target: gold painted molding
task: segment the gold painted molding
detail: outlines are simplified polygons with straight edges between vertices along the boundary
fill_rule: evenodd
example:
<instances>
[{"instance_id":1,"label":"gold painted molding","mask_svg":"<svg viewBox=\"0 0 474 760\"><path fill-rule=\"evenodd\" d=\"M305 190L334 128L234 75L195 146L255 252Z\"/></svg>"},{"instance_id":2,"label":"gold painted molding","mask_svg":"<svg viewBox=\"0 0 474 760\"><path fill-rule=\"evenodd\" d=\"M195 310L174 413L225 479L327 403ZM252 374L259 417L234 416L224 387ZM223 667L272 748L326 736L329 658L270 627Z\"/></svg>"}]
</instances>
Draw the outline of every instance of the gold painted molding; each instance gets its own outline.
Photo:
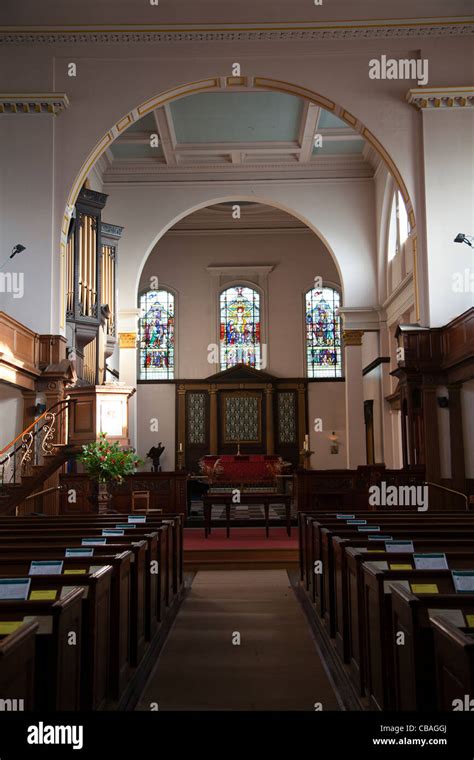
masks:
<instances>
[{"instance_id":1,"label":"gold painted molding","mask_svg":"<svg viewBox=\"0 0 474 760\"><path fill-rule=\"evenodd\" d=\"M119 348L122 349L137 348L137 332L120 332L119 335Z\"/></svg>"},{"instance_id":2,"label":"gold painted molding","mask_svg":"<svg viewBox=\"0 0 474 760\"><path fill-rule=\"evenodd\" d=\"M0 113L19 114L50 114L57 115L61 113L69 107L69 99L65 93L40 93L36 94L28 93L0 93Z\"/></svg>"},{"instance_id":3,"label":"gold painted molding","mask_svg":"<svg viewBox=\"0 0 474 760\"><path fill-rule=\"evenodd\" d=\"M362 346L362 338L364 334L364 330L343 330L343 341L346 346Z\"/></svg>"},{"instance_id":4,"label":"gold painted molding","mask_svg":"<svg viewBox=\"0 0 474 760\"><path fill-rule=\"evenodd\" d=\"M474 86L466 86L464 87L424 88L413 88L408 91L406 97L407 102L419 110L433 109L460 108L474 108Z\"/></svg>"}]
</instances>

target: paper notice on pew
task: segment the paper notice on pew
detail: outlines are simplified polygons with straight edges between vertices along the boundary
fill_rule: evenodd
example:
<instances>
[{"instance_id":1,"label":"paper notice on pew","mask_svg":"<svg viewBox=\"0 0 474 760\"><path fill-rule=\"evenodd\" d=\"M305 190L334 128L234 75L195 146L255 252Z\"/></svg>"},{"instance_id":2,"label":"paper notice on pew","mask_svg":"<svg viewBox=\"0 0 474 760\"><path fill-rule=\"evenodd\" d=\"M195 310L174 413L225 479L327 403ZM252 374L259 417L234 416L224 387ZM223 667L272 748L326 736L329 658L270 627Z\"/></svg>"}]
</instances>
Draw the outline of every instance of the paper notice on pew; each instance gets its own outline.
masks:
<instances>
[{"instance_id":1,"label":"paper notice on pew","mask_svg":"<svg viewBox=\"0 0 474 760\"><path fill-rule=\"evenodd\" d=\"M391 541L393 537L386 535L376 534L378 535L369 535L368 538L369 541ZM384 550L379 550L382 551Z\"/></svg>"},{"instance_id":2,"label":"paper notice on pew","mask_svg":"<svg viewBox=\"0 0 474 760\"><path fill-rule=\"evenodd\" d=\"M118 529L135 529L136 527L136 525L132 523L128 523L124 524L116 524L115 528Z\"/></svg>"},{"instance_id":3,"label":"paper notice on pew","mask_svg":"<svg viewBox=\"0 0 474 760\"><path fill-rule=\"evenodd\" d=\"M124 536L124 530L116 529L103 529L102 532L102 536L110 536L108 537L115 536Z\"/></svg>"},{"instance_id":4,"label":"paper notice on pew","mask_svg":"<svg viewBox=\"0 0 474 760\"><path fill-rule=\"evenodd\" d=\"M343 519L348 520L355 519L355 515L353 514L336 514L336 519Z\"/></svg>"},{"instance_id":5,"label":"paper notice on pew","mask_svg":"<svg viewBox=\"0 0 474 760\"><path fill-rule=\"evenodd\" d=\"M474 615L472 614L466 614L466 626L470 628L473 628L474 626Z\"/></svg>"},{"instance_id":6,"label":"paper notice on pew","mask_svg":"<svg viewBox=\"0 0 474 760\"><path fill-rule=\"evenodd\" d=\"M81 540L81 545L85 546L98 545L106 545L106 538L100 538L96 537L98 538L92 538L88 539L86 538Z\"/></svg>"},{"instance_id":7,"label":"paper notice on pew","mask_svg":"<svg viewBox=\"0 0 474 760\"><path fill-rule=\"evenodd\" d=\"M433 554L414 554L413 557L416 570L427 570L448 569L448 565L445 553L435 553Z\"/></svg>"},{"instance_id":8,"label":"paper notice on pew","mask_svg":"<svg viewBox=\"0 0 474 760\"><path fill-rule=\"evenodd\" d=\"M458 570L456 571L452 571L453 584L457 593L474 593L474 571L469 570L465 571Z\"/></svg>"},{"instance_id":9,"label":"paper notice on pew","mask_svg":"<svg viewBox=\"0 0 474 760\"><path fill-rule=\"evenodd\" d=\"M87 572L87 570L86 569L82 569L76 568L78 569L65 569L64 572L65 575L81 574L86 574Z\"/></svg>"},{"instance_id":10,"label":"paper notice on pew","mask_svg":"<svg viewBox=\"0 0 474 760\"><path fill-rule=\"evenodd\" d=\"M46 561L32 561L30 565L29 575L54 575L62 573L63 565L63 561L56 561L48 560Z\"/></svg>"},{"instance_id":11,"label":"paper notice on pew","mask_svg":"<svg viewBox=\"0 0 474 760\"><path fill-rule=\"evenodd\" d=\"M146 523L146 516L128 516L128 523Z\"/></svg>"},{"instance_id":12,"label":"paper notice on pew","mask_svg":"<svg viewBox=\"0 0 474 760\"><path fill-rule=\"evenodd\" d=\"M57 589L48 589L46 590L32 590L29 599L31 601L55 601L57 594Z\"/></svg>"},{"instance_id":13,"label":"paper notice on pew","mask_svg":"<svg viewBox=\"0 0 474 760\"><path fill-rule=\"evenodd\" d=\"M439 592L437 584L421 583L411 583L411 590L413 594L438 594Z\"/></svg>"},{"instance_id":14,"label":"paper notice on pew","mask_svg":"<svg viewBox=\"0 0 474 760\"><path fill-rule=\"evenodd\" d=\"M13 633L20 628L23 624L23 620L19 621L0 621L0 635L8 635Z\"/></svg>"},{"instance_id":15,"label":"paper notice on pew","mask_svg":"<svg viewBox=\"0 0 474 760\"><path fill-rule=\"evenodd\" d=\"M358 531L361 532L374 532L380 531L380 526L375 526L366 525L362 526L358 526Z\"/></svg>"},{"instance_id":16,"label":"paper notice on pew","mask_svg":"<svg viewBox=\"0 0 474 760\"><path fill-rule=\"evenodd\" d=\"M79 547L77 548L67 548L65 552L66 558L83 557L92 557L94 554L94 548L87 548Z\"/></svg>"},{"instance_id":17,"label":"paper notice on pew","mask_svg":"<svg viewBox=\"0 0 474 760\"><path fill-rule=\"evenodd\" d=\"M352 519L347 521L347 525L365 525L367 524L367 520L357 519Z\"/></svg>"},{"instance_id":18,"label":"paper notice on pew","mask_svg":"<svg viewBox=\"0 0 474 760\"><path fill-rule=\"evenodd\" d=\"M405 540L399 540L395 539L395 540L385 542L385 551L395 553L413 553L414 549L413 542Z\"/></svg>"},{"instance_id":19,"label":"paper notice on pew","mask_svg":"<svg viewBox=\"0 0 474 760\"><path fill-rule=\"evenodd\" d=\"M465 626L464 616L463 612L459 609L444 609L428 608L428 616L439 616L456 626L461 627Z\"/></svg>"},{"instance_id":20,"label":"paper notice on pew","mask_svg":"<svg viewBox=\"0 0 474 760\"><path fill-rule=\"evenodd\" d=\"M28 578L20 578L18 579L12 578L0 579L0 600L27 600L30 588L31 580Z\"/></svg>"}]
</instances>

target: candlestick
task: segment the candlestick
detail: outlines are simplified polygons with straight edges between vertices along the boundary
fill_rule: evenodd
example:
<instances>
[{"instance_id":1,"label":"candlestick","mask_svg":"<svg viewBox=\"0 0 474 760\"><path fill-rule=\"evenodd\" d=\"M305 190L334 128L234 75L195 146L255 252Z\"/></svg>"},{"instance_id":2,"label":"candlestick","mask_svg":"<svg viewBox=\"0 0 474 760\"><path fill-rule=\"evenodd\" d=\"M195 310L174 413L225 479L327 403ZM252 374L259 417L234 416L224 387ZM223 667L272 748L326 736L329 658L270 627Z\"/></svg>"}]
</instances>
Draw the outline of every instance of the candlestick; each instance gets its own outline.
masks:
<instances>
[{"instance_id":1,"label":"candlestick","mask_svg":"<svg viewBox=\"0 0 474 760\"><path fill-rule=\"evenodd\" d=\"M182 453L183 451L183 445L180 441L179 446L179 453Z\"/></svg>"}]
</instances>

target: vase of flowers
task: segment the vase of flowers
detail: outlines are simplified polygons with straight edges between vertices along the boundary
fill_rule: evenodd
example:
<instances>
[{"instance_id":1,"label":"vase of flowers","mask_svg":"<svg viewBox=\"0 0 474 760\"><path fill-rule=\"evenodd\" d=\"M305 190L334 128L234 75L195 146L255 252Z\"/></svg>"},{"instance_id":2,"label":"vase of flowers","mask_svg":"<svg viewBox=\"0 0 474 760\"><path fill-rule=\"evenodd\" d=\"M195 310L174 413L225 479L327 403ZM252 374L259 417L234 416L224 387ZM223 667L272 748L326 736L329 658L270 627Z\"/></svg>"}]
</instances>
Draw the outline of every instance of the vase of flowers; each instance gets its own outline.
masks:
<instances>
[{"instance_id":1,"label":"vase of flowers","mask_svg":"<svg viewBox=\"0 0 474 760\"><path fill-rule=\"evenodd\" d=\"M98 440L82 446L82 452L78 457L78 461L82 463L85 471L89 476L92 482L92 489L91 498L96 512L103 511L100 507L111 498L110 489L111 485L123 482L125 476L133 473L138 465L143 463L136 454L134 449L122 449L117 441L112 443L108 441L105 433L100 433Z\"/></svg>"}]
</instances>

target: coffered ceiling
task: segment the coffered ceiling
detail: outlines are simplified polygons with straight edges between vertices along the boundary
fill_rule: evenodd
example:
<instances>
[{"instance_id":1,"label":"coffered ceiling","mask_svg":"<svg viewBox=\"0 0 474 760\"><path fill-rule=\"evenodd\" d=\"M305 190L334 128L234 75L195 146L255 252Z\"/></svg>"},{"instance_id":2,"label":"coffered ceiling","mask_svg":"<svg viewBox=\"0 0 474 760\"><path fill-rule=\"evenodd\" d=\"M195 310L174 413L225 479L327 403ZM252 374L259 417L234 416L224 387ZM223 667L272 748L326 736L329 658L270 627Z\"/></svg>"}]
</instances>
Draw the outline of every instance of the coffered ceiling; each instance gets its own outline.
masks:
<instances>
[{"instance_id":1,"label":"coffered ceiling","mask_svg":"<svg viewBox=\"0 0 474 760\"><path fill-rule=\"evenodd\" d=\"M142 180L179 179L191 175L195 178L215 173L244 175L248 173L271 175L276 172L295 177L365 177L373 175L376 157L359 133L331 113L298 97L282 93L249 89L244 92L221 92L196 94L166 104L136 122L113 143L101 160L102 179L108 183Z\"/></svg>"}]
</instances>

